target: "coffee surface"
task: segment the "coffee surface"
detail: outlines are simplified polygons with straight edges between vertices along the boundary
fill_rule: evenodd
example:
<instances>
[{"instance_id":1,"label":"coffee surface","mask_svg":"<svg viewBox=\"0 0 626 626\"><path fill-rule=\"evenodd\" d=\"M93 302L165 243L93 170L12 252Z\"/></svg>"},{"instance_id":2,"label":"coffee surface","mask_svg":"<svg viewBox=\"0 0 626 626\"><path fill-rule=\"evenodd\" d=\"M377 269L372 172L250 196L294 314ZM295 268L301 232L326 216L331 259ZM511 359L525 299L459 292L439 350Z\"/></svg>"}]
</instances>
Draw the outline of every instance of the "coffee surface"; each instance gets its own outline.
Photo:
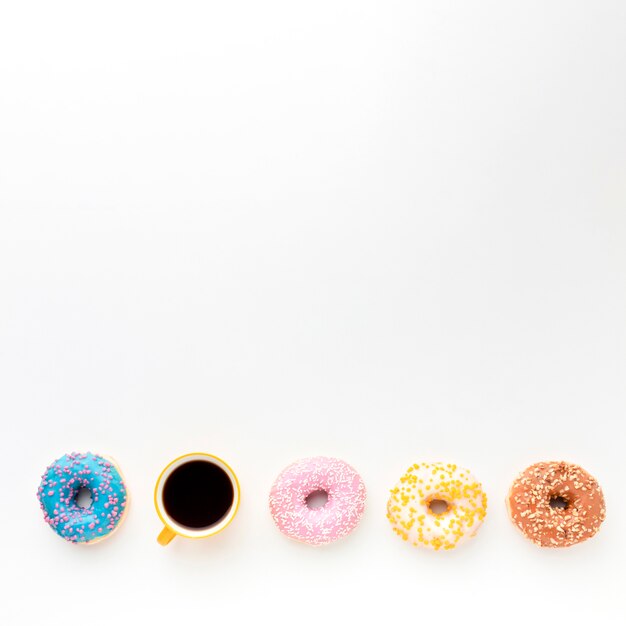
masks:
<instances>
[{"instance_id":1,"label":"coffee surface","mask_svg":"<svg viewBox=\"0 0 626 626\"><path fill-rule=\"evenodd\" d=\"M227 473L220 467L210 462L195 460L184 464L175 469L165 482L163 490L163 504L168 515L181 525L194 529L206 528L218 523L229 511L233 503L234 495L233 485Z\"/></svg>"}]
</instances>

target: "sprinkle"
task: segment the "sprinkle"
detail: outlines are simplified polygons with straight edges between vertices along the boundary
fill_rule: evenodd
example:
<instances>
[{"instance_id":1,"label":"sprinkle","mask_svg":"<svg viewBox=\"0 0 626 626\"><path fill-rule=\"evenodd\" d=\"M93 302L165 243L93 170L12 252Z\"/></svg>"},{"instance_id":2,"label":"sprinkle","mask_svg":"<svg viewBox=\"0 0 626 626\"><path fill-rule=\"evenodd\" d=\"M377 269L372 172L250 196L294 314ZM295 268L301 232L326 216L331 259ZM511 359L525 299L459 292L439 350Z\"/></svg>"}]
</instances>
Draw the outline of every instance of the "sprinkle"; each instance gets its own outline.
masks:
<instances>
[{"instance_id":1,"label":"sprinkle","mask_svg":"<svg viewBox=\"0 0 626 626\"><path fill-rule=\"evenodd\" d=\"M328 457L313 457L300 460L290 465L281 472L271 488L269 502L271 514L279 530L290 538L316 545L329 543L347 535L357 526L363 513L366 493L364 483L356 470L342 460ZM307 499L313 492L326 492L328 499L325 505L320 508L312 509L307 506Z\"/></svg>"},{"instance_id":2,"label":"sprinkle","mask_svg":"<svg viewBox=\"0 0 626 626\"><path fill-rule=\"evenodd\" d=\"M412 466L400 479L399 484L409 485L404 493L399 492L398 486L391 490L387 516L394 531L415 546L421 546L436 550L451 550L475 535L486 516L487 498L480 484L469 471L458 467L454 464L430 463L420 463ZM433 501L442 501L447 504L447 510L435 513L431 508ZM426 482L430 482L424 489L416 487Z\"/></svg>"},{"instance_id":3,"label":"sprinkle","mask_svg":"<svg viewBox=\"0 0 626 626\"><path fill-rule=\"evenodd\" d=\"M567 547L589 539L596 534L605 518L604 498L597 481L580 466L565 462L540 462L529 467L516 478L510 489L507 502L511 519L527 538L541 547ZM554 507L554 500L559 500L565 503L564 507Z\"/></svg>"},{"instance_id":4,"label":"sprinkle","mask_svg":"<svg viewBox=\"0 0 626 626\"><path fill-rule=\"evenodd\" d=\"M98 492L107 500L102 504L117 503L120 497L125 498L126 491L122 478L115 466L96 455L72 453L59 458L46 469L37 492L44 519L58 535L73 543L87 543L105 536L119 524L123 517L115 507L105 534L101 527L96 530L97 517L104 514L104 507L98 503ZM92 496L92 504L87 508L79 507L75 499L82 488L90 489ZM108 462L106 470L100 473L95 469ZM61 486L58 490L49 487Z\"/></svg>"}]
</instances>

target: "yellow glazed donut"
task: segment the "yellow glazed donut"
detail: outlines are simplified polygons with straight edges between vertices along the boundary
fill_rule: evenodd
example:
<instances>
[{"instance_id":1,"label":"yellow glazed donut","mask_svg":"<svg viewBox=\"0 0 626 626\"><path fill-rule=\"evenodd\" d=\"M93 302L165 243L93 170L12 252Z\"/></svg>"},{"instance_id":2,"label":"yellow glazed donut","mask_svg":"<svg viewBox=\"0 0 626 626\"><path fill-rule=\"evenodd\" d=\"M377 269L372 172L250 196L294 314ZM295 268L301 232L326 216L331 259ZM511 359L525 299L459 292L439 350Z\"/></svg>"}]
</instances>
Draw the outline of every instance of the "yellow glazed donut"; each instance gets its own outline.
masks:
<instances>
[{"instance_id":1,"label":"yellow glazed donut","mask_svg":"<svg viewBox=\"0 0 626 626\"><path fill-rule=\"evenodd\" d=\"M454 464L434 463L419 463L411 466L392 490L387 507L387 516L394 532L413 545L437 550L441 549L450 550L465 542L476 534L486 515L487 507L487 497L480 484L469 471Z\"/></svg>"}]
</instances>

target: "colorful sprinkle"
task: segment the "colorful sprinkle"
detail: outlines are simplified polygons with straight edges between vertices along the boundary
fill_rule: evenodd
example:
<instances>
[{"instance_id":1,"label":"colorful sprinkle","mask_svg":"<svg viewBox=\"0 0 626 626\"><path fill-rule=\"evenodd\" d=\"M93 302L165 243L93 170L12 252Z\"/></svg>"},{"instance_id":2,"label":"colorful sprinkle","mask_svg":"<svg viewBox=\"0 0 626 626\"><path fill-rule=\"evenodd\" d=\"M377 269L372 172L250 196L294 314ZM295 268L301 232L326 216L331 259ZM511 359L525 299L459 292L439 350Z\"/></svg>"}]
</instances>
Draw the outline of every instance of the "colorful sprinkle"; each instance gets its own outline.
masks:
<instances>
[{"instance_id":1,"label":"colorful sprinkle","mask_svg":"<svg viewBox=\"0 0 626 626\"><path fill-rule=\"evenodd\" d=\"M418 463L410 467L391 492L387 507L387 516L395 533L416 547L424 547L436 550L452 550L476 534L486 515L487 509L487 497L480 484L469 471L449 463Z\"/></svg>"},{"instance_id":2,"label":"colorful sprinkle","mask_svg":"<svg viewBox=\"0 0 626 626\"><path fill-rule=\"evenodd\" d=\"M73 543L89 543L97 541L107 536L116 528L124 516L127 498L126 487L117 468L101 456L89 454L72 453L63 456L48 467L42 478L37 494L46 521L58 535ZM76 500L81 489L88 489L92 497L92 504L87 508L80 507ZM107 511L110 502L119 502L119 506ZM99 504L100 499L105 500L104 507ZM102 528L107 523L106 529Z\"/></svg>"}]
</instances>

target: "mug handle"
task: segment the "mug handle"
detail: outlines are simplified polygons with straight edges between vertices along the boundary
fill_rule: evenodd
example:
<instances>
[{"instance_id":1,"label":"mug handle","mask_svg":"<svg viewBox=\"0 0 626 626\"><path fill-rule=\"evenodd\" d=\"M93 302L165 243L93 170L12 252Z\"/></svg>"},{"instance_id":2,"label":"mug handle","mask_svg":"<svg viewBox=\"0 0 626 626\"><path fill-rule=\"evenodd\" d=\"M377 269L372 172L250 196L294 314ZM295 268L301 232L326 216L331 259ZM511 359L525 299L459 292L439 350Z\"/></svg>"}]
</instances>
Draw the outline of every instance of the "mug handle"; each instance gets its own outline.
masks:
<instances>
[{"instance_id":1,"label":"mug handle","mask_svg":"<svg viewBox=\"0 0 626 626\"><path fill-rule=\"evenodd\" d=\"M176 533L166 526L165 526L158 536L157 541L160 545L165 546L169 544L175 537Z\"/></svg>"}]
</instances>

